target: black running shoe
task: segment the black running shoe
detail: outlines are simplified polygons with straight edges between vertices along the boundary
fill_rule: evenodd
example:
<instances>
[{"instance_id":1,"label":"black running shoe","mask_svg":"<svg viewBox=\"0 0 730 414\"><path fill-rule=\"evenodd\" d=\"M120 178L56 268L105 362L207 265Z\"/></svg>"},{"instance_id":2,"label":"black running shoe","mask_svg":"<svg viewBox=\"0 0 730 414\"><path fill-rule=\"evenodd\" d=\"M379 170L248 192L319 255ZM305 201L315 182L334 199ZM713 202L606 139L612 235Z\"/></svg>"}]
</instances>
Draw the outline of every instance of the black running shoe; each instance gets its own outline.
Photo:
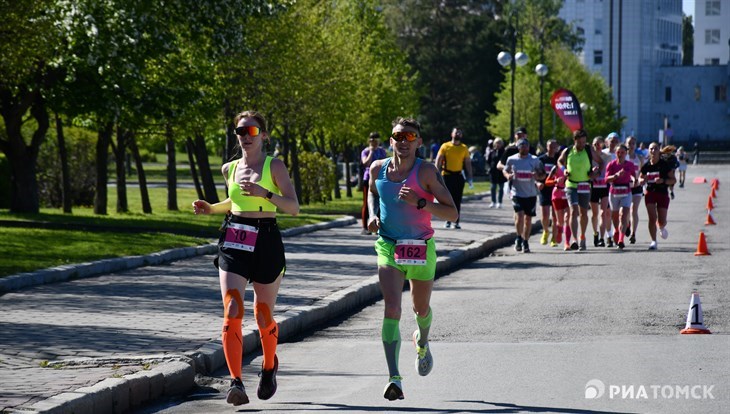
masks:
<instances>
[{"instance_id":1,"label":"black running shoe","mask_svg":"<svg viewBox=\"0 0 730 414\"><path fill-rule=\"evenodd\" d=\"M609 238L608 236L607 241L606 247L610 247L608 248L614 247L613 239L610 236Z\"/></svg>"},{"instance_id":2,"label":"black running shoe","mask_svg":"<svg viewBox=\"0 0 730 414\"><path fill-rule=\"evenodd\" d=\"M229 387L226 397L226 401L230 404L237 406L249 403L249 399L246 393L242 382L240 378L236 378L231 381L230 389Z\"/></svg>"},{"instance_id":3,"label":"black running shoe","mask_svg":"<svg viewBox=\"0 0 730 414\"><path fill-rule=\"evenodd\" d=\"M670 192L671 199L674 199L675 197L673 190L671 191Z\"/></svg>"},{"instance_id":4,"label":"black running shoe","mask_svg":"<svg viewBox=\"0 0 730 414\"><path fill-rule=\"evenodd\" d=\"M522 250L523 239L521 237L517 237L515 241L515 245L514 247L515 251L519 252L523 251Z\"/></svg>"},{"instance_id":5,"label":"black running shoe","mask_svg":"<svg viewBox=\"0 0 730 414\"><path fill-rule=\"evenodd\" d=\"M606 244L603 238L600 238L597 247L605 247L606 245Z\"/></svg>"},{"instance_id":6,"label":"black running shoe","mask_svg":"<svg viewBox=\"0 0 730 414\"><path fill-rule=\"evenodd\" d=\"M631 231L631 225L629 224L626 229L625 232L625 236L627 237L631 236L632 232Z\"/></svg>"},{"instance_id":7,"label":"black running shoe","mask_svg":"<svg viewBox=\"0 0 730 414\"><path fill-rule=\"evenodd\" d=\"M274 367L270 370L264 370L262 367L262 371L259 373L260 379L257 391L257 395L260 400L267 400L271 398L275 393L277 389L276 375L278 370L278 356L275 355Z\"/></svg>"},{"instance_id":8,"label":"black running shoe","mask_svg":"<svg viewBox=\"0 0 730 414\"><path fill-rule=\"evenodd\" d=\"M625 246L624 242L618 242L617 246L618 248L618 249L622 250L626 247Z\"/></svg>"},{"instance_id":9,"label":"black running shoe","mask_svg":"<svg viewBox=\"0 0 730 414\"><path fill-rule=\"evenodd\" d=\"M636 240L635 235L631 235L630 239L629 240L630 244L635 244L636 242Z\"/></svg>"},{"instance_id":10,"label":"black running shoe","mask_svg":"<svg viewBox=\"0 0 730 414\"><path fill-rule=\"evenodd\" d=\"M524 240L522 243L523 247L522 249L523 253L530 253L530 249L529 244L527 240Z\"/></svg>"},{"instance_id":11,"label":"black running shoe","mask_svg":"<svg viewBox=\"0 0 730 414\"><path fill-rule=\"evenodd\" d=\"M599 236L597 232L594 232L593 239L594 248L595 247L599 247Z\"/></svg>"},{"instance_id":12,"label":"black running shoe","mask_svg":"<svg viewBox=\"0 0 730 414\"><path fill-rule=\"evenodd\" d=\"M577 242L573 242L570 246L570 249L573 250L578 250L579 248L579 246Z\"/></svg>"}]
</instances>

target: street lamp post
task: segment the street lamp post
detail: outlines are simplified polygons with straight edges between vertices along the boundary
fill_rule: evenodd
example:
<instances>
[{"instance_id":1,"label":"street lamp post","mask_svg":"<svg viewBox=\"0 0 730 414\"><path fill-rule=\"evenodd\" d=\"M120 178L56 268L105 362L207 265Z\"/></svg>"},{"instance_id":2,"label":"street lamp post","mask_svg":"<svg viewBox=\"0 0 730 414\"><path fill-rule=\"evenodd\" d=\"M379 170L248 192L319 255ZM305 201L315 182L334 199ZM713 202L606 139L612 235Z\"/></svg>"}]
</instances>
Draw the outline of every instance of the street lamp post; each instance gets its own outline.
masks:
<instances>
[{"instance_id":1,"label":"street lamp post","mask_svg":"<svg viewBox=\"0 0 730 414\"><path fill-rule=\"evenodd\" d=\"M513 13L510 17L511 45L511 52L503 51L499 53L497 59L500 65L503 67L510 65L511 77L511 98L510 121L510 135L514 133L515 128L514 113L515 102L514 97L515 75L517 66L524 66L529 60L528 56L522 52L516 52L517 34L517 25L513 25L511 20L513 16L516 17Z\"/></svg>"},{"instance_id":2,"label":"street lamp post","mask_svg":"<svg viewBox=\"0 0 730 414\"><path fill-rule=\"evenodd\" d=\"M539 107L539 133L538 142L540 146L542 145L543 131L543 95L544 79L548 72L548 66L541 63L535 66L535 70L536 74L540 77L540 91L539 100L540 98Z\"/></svg>"}]
</instances>

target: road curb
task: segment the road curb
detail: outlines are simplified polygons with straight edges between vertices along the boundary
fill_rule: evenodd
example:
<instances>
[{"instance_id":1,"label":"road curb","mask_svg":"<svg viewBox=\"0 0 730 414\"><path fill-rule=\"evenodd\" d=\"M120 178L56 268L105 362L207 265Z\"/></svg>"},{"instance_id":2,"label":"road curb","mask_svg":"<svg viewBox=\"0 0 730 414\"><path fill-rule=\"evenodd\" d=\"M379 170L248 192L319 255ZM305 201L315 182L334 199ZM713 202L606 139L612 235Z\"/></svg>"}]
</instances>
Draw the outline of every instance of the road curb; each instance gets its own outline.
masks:
<instances>
[{"instance_id":1,"label":"road curb","mask_svg":"<svg viewBox=\"0 0 730 414\"><path fill-rule=\"evenodd\" d=\"M118 272L153 265L158 265L201 255L212 254L217 251L217 241L205 245L170 249L145 255L106 259L90 262L75 264L65 265L24 273L13 275L0 279L0 295L32 286L61 282L97 276L103 274ZM356 222L354 217L342 217L332 221L307 225L289 229L282 231L282 236L289 237L324 229L347 226Z\"/></svg>"}]
</instances>

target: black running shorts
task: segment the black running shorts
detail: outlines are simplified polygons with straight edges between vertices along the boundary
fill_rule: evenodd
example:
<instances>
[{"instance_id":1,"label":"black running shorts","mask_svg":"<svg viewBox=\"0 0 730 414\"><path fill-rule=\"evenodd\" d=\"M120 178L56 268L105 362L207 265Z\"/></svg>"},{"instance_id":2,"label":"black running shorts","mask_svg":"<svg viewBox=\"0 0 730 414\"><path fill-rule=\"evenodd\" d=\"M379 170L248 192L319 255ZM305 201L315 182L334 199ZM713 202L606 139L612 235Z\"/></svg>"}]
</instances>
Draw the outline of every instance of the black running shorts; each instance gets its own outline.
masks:
<instances>
[{"instance_id":1,"label":"black running shorts","mask_svg":"<svg viewBox=\"0 0 730 414\"><path fill-rule=\"evenodd\" d=\"M225 231L221 236L218 243L218 255L214 260L214 265L222 270L238 274L250 281L263 284L272 284L285 269L285 257L282 237L277 225L275 218L247 218L231 215L230 222L256 227L258 231L254 251L250 252L230 247L224 247L225 237Z\"/></svg>"}]
</instances>

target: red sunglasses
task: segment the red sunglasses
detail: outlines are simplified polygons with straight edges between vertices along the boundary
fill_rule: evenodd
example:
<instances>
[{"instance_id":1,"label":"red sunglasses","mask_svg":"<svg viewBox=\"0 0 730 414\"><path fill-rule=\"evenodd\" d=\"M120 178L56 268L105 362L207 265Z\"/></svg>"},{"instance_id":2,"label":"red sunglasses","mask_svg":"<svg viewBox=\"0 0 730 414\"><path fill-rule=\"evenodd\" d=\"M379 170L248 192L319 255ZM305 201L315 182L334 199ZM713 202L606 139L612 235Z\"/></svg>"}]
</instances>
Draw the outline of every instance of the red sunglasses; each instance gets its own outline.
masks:
<instances>
[{"instance_id":1,"label":"red sunglasses","mask_svg":"<svg viewBox=\"0 0 730 414\"><path fill-rule=\"evenodd\" d=\"M415 141L418 137L416 132L394 132L391 136L391 138L395 140L397 142L401 142L405 140L409 142L411 142Z\"/></svg>"},{"instance_id":2,"label":"red sunglasses","mask_svg":"<svg viewBox=\"0 0 730 414\"><path fill-rule=\"evenodd\" d=\"M252 125L250 126L240 126L235 128L235 133L240 136L243 136L248 135L252 137L258 136L261 132L261 128Z\"/></svg>"}]
</instances>

